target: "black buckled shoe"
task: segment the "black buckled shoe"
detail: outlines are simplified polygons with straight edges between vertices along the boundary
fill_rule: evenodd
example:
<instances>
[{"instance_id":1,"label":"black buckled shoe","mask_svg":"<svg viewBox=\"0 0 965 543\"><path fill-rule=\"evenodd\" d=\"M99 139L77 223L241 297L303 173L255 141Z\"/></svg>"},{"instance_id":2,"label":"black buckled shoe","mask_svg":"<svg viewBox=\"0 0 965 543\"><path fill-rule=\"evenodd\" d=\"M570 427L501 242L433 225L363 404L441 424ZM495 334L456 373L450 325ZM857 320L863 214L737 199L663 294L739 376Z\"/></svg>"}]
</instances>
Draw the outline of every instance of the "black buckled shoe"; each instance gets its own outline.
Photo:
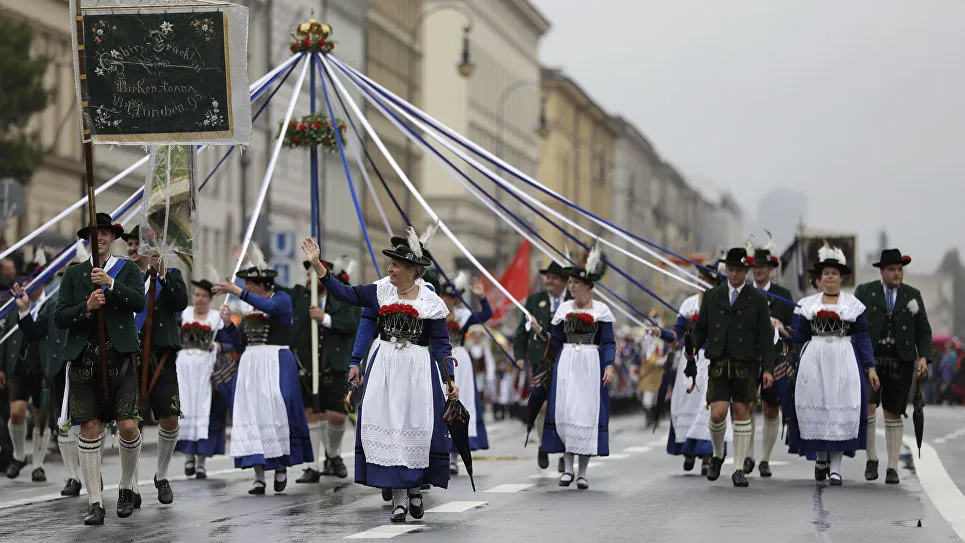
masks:
<instances>
[{"instance_id":1,"label":"black buckled shoe","mask_svg":"<svg viewBox=\"0 0 965 543\"><path fill-rule=\"evenodd\" d=\"M564 487L569 487L574 480L574 475L570 473L564 473L561 477L559 482L559 486Z\"/></svg>"},{"instance_id":2,"label":"black buckled shoe","mask_svg":"<svg viewBox=\"0 0 965 543\"><path fill-rule=\"evenodd\" d=\"M403 506L399 505L394 507L392 516L390 518L391 523L405 523L408 512L407 508Z\"/></svg>"},{"instance_id":3,"label":"black buckled shoe","mask_svg":"<svg viewBox=\"0 0 965 543\"><path fill-rule=\"evenodd\" d=\"M693 456L685 456L685 458L683 466L683 470L688 472L693 470L695 466L696 458Z\"/></svg>"},{"instance_id":4,"label":"black buckled shoe","mask_svg":"<svg viewBox=\"0 0 965 543\"><path fill-rule=\"evenodd\" d=\"M102 503L90 504L88 513L84 519L84 524L89 526L96 525L104 525L105 511L101 504Z\"/></svg>"},{"instance_id":5,"label":"black buckled shoe","mask_svg":"<svg viewBox=\"0 0 965 543\"><path fill-rule=\"evenodd\" d=\"M254 495L264 495L266 490L266 483L263 481L255 480L252 485L247 494Z\"/></svg>"},{"instance_id":6,"label":"black buckled shoe","mask_svg":"<svg viewBox=\"0 0 965 543\"><path fill-rule=\"evenodd\" d=\"M821 462L816 462L814 472L814 476L816 481L822 481L826 480L830 473L829 464Z\"/></svg>"},{"instance_id":7,"label":"black buckled shoe","mask_svg":"<svg viewBox=\"0 0 965 543\"><path fill-rule=\"evenodd\" d=\"M743 471L745 474L749 474L753 472L755 466L755 462L753 458L748 457L743 460Z\"/></svg>"},{"instance_id":8,"label":"black buckled shoe","mask_svg":"<svg viewBox=\"0 0 965 543\"><path fill-rule=\"evenodd\" d=\"M32 472L31 477L33 482L46 482L47 480L46 476L45 471L42 467L36 467Z\"/></svg>"},{"instance_id":9,"label":"black buckled shoe","mask_svg":"<svg viewBox=\"0 0 965 543\"><path fill-rule=\"evenodd\" d=\"M580 490L585 490L589 488L589 484L587 479L584 477L580 477L576 479L577 487Z\"/></svg>"},{"instance_id":10,"label":"black buckled shoe","mask_svg":"<svg viewBox=\"0 0 965 543\"><path fill-rule=\"evenodd\" d=\"M898 484L900 481L897 471L894 469L889 468L886 470L886 474L885 483L888 484Z\"/></svg>"},{"instance_id":11,"label":"black buckled shoe","mask_svg":"<svg viewBox=\"0 0 965 543\"><path fill-rule=\"evenodd\" d=\"M198 466L196 470L196 474L195 475L196 479L198 479L202 480L207 478L206 468L203 466Z\"/></svg>"},{"instance_id":12,"label":"black buckled shoe","mask_svg":"<svg viewBox=\"0 0 965 543\"><path fill-rule=\"evenodd\" d=\"M128 518L134 513L134 494L132 489L121 489L119 492L119 496L117 502L117 516L120 518Z\"/></svg>"},{"instance_id":13,"label":"black buckled shoe","mask_svg":"<svg viewBox=\"0 0 965 543\"><path fill-rule=\"evenodd\" d=\"M325 459L322 466L322 470L319 472L321 476L330 476L334 475L334 471L333 471L331 463L331 459L326 455Z\"/></svg>"},{"instance_id":14,"label":"black buckled shoe","mask_svg":"<svg viewBox=\"0 0 965 543\"><path fill-rule=\"evenodd\" d=\"M167 479L158 480L155 474L154 480L154 484L158 492L158 501L162 504L169 504L173 502L174 498L173 491Z\"/></svg>"},{"instance_id":15,"label":"black buckled shoe","mask_svg":"<svg viewBox=\"0 0 965 543\"><path fill-rule=\"evenodd\" d=\"M61 492L61 496L67 496L74 497L79 496L82 485L79 480L71 479L67 479L64 487Z\"/></svg>"},{"instance_id":16,"label":"black buckled shoe","mask_svg":"<svg viewBox=\"0 0 965 543\"><path fill-rule=\"evenodd\" d=\"M709 481L715 481L719 478L724 460L723 458L711 457L710 463L708 467L706 476Z\"/></svg>"},{"instance_id":17,"label":"black buckled shoe","mask_svg":"<svg viewBox=\"0 0 965 543\"><path fill-rule=\"evenodd\" d=\"M422 519L425 512L423 498L421 492L415 494L410 492L408 495L409 503L409 513L412 517L412 518L417 520Z\"/></svg>"},{"instance_id":18,"label":"black buckled shoe","mask_svg":"<svg viewBox=\"0 0 965 543\"><path fill-rule=\"evenodd\" d=\"M184 468L184 472L185 476L190 477L194 476L196 473L196 465L194 459L185 461Z\"/></svg>"},{"instance_id":19,"label":"black buckled shoe","mask_svg":"<svg viewBox=\"0 0 965 543\"><path fill-rule=\"evenodd\" d=\"M6 472L7 478L14 479L18 477L22 469L26 466L26 462L24 461L13 459L7 468Z\"/></svg>"},{"instance_id":20,"label":"black buckled shoe","mask_svg":"<svg viewBox=\"0 0 965 543\"><path fill-rule=\"evenodd\" d=\"M545 452L539 449L537 458L539 469L547 469L549 466L549 455Z\"/></svg>"},{"instance_id":21,"label":"black buckled shoe","mask_svg":"<svg viewBox=\"0 0 965 543\"><path fill-rule=\"evenodd\" d=\"M287 470L283 469L277 469L275 471L273 488L276 493L283 492L287 486ZM281 479L278 475L282 475Z\"/></svg>"},{"instance_id":22,"label":"black buckled shoe","mask_svg":"<svg viewBox=\"0 0 965 543\"><path fill-rule=\"evenodd\" d=\"M749 483L746 478L744 471L739 469L734 472L732 476L732 480L734 487L743 488L748 487Z\"/></svg>"},{"instance_id":23,"label":"black buckled shoe","mask_svg":"<svg viewBox=\"0 0 965 543\"><path fill-rule=\"evenodd\" d=\"M759 473L762 478L768 478L772 477L772 473L768 463L770 462L762 460L758 466Z\"/></svg>"},{"instance_id":24,"label":"black buckled shoe","mask_svg":"<svg viewBox=\"0 0 965 543\"><path fill-rule=\"evenodd\" d=\"M831 472L829 475L829 480L830 486L842 486L843 482L840 474Z\"/></svg>"},{"instance_id":25,"label":"black buckled shoe","mask_svg":"<svg viewBox=\"0 0 965 543\"><path fill-rule=\"evenodd\" d=\"M348 474L347 468L341 456L330 458L330 466L332 471L335 476L341 479L347 478Z\"/></svg>"},{"instance_id":26,"label":"black buckled shoe","mask_svg":"<svg viewBox=\"0 0 965 543\"><path fill-rule=\"evenodd\" d=\"M296 479L296 484L319 483L322 473L318 471L313 468L305 468L303 471L303 475Z\"/></svg>"},{"instance_id":27,"label":"black buckled shoe","mask_svg":"<svg viewBox=\"0 0 965 543\"><path fill-rule=\"evenodd\" d=\"M867 481L873 481L879 479L879 460L867 460L866 465L864 476Z\"/></svg>"}]
</instances>

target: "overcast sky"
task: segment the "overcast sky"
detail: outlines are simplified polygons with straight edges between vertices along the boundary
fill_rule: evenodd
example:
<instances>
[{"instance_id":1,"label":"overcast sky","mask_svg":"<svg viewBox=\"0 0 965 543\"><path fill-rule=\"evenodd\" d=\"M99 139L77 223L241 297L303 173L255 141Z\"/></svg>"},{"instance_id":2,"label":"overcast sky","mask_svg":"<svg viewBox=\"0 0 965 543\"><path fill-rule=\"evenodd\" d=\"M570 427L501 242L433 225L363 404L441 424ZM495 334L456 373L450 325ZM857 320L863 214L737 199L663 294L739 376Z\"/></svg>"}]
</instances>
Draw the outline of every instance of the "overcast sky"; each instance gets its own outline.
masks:
<instances>
[{"instance_id":1,"label":"overcast sky","mask_svg":"<svg viewBox=\"0 0 965 543\"><path fill-rule=\"evenodd\" d=\"M665 158L685 176L701 176L730 189L744 208L747 228L754 222L758 197L779 185L808 191L808 226L858 232L862 252L877 245L877 231L887 227L892 244L913 255L922 268L932 269L949 246L965 247L965 187L962 182L965 165L965 0L532 0L554 24L540 52L545 65L562 67L611 113L623 115L638 125Z\"/></svg>"}]
</instances>

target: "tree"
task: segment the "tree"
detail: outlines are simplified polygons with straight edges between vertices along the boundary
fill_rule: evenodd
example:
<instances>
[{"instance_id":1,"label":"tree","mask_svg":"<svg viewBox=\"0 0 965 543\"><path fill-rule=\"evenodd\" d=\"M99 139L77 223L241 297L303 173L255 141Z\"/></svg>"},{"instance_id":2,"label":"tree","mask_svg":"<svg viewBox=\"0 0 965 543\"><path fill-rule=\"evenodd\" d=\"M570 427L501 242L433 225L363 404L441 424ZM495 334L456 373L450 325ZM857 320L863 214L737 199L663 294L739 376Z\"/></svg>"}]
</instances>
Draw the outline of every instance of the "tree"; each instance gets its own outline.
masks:
<instances>
[{"instance_id":1,"label":"tree","mask_svg":"<svg viewBox=\"0 0 965 543\"><path fill-rule=\"evenodd\" d=\"M28 130L29 119L47 107L51 95L43 81L49 62L47 58L30 54L33 33L31 27L22 20L0 10L0 178L11 177L25 183L42 162L44 151L37 132Z\"/></svg>"}]
</instances>

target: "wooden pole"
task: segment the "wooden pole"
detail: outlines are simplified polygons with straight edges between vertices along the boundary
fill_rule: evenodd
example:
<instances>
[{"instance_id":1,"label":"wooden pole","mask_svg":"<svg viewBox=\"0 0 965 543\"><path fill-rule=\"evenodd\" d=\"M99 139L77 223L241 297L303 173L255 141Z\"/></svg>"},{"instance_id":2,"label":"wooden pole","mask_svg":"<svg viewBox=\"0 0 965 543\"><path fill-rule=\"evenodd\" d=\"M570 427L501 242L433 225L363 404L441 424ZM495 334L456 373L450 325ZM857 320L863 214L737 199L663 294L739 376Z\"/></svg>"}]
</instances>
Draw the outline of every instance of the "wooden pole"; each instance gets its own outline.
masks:
<instances>
[{"instance_id":1,"label":"wooden pole","mask_svg":"<svg viewBox=\"0 0 965 543\"><path fill-rule=\"evenodd\" d=\"M150 366L150 357L152 340L153 324L153 320L155 309L157 282L157 270L149 268L150 279L147 297L146 321L144 327L144 337L140 381L140 397L142 402L146 401L148 392L148 378Z\"/></svg>"},{"instance_id":2,"label":"wooden pole","mask_svg":"<svg viewBox=\"0 0 965 543\"><path fill-rule=\"evenodd\" d=\"M85 179L88 199L89 235L93 267L98 268L102 265L98 251L97 238L98 238L93 163L93 146L88 118L85 114L88 103L87 74L85 51L85 32L81 10L81 0L76 1L75 24L78 44L77 46L79 81L81 92L81 117L83 129L83 139L86 174ZM107 337L103 311L99 309L96 313L96 326L98 338L98 354L101 376L101 382L103 394L103 403L109 403L110 395L108 380L107 357Z\"/></svg>"}]
</instances>

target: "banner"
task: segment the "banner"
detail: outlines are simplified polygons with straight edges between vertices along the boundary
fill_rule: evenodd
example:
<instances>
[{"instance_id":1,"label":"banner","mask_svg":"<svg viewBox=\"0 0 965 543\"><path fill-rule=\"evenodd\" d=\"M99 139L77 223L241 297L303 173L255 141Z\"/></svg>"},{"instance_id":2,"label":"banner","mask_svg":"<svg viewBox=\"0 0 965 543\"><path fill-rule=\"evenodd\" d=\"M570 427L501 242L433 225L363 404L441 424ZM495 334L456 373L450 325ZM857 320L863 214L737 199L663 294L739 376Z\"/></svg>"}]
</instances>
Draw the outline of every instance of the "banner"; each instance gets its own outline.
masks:
<instances>
[{"instance_id":1,"label":"banner","mask_svg":"<svg viewBox=\"0 0 965 543\"><path fill-rule=\"evenodd\" d=\"M528 240L524 240L519 247L515 256L501 277L500 283L513 297L522 302L528 296L530 288L530 249L531 245ZM492 306L494 314L492 322L497 323L501 322L513 306L512 302L503 295L499 290L487 286L487 296Z\"/></svg>"},{"instance_id":2,"label":"banner","mask_svg":"<svg viewBox=\"0 0 965 543\"><path fill-rule=\"evenodd\" d=\"M852 234L833 234L829 235L809 235L796 237L793 243L781 256L781 283L791 290L796 300L812 291L809 271L818 259L818 251L826 241L832 246L840 248L843 252L849 266L852 270L857 271L856 253L856 236ZM846 288L853 288L856 284L856 278L854 273L844 278L842 286Z\"/></svg>"},{"instance_id":3,"label":"banner","mask_svg":"<svg viewBox=\"0 0 965 543\"><path fill-rule=\"evenodd\" d=\"M230 3L141 0L71 0L72 7L81 1L85 67L86 99L78 86L78 96L94 143L131 144L157 143L168 144L250 144L251 116L247 88L247 8ZM75 62L79 82L81 78L79 60ZM78 38L76 25L72 25L75 42Z\"/></svg>"},{"instance_id":4,"label":"banner","mask_svg":"<svg viewBox=\"0 0 965 543\"><path fill-rule=\"evenodd\" d=\"M194 146L156 146L151 149L150 168L143 191L147 198L143 206L140 224L140 254L149 254L157 250L162 256L180 258L189 269L193 267L194 255L198 253L199 247L192 233L198 231L197 190L194 175Z\"/></svg>"}]
</instances>

